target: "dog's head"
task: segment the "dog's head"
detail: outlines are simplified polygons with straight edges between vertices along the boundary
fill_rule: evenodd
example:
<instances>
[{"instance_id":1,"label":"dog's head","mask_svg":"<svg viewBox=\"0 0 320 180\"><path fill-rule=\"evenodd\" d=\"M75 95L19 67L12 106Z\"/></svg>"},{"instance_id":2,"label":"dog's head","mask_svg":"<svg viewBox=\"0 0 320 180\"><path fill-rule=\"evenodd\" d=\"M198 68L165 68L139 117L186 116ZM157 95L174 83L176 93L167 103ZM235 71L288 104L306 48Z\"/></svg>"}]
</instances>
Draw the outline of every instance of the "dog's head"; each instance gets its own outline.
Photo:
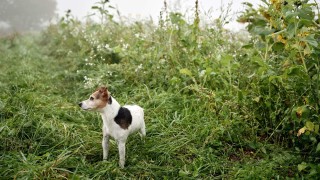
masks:
<instances>
[{"instance_id":1,"label":"dog's head","mask_svg":"<svg viewBox=\"0 0 320 180\"><path fill-rule=\"evenodd\" d=\"M89 99L83 101L79 103L79 105L82 109L87 110L98 110L104 108L107 104L107 103L111 101L111 97L109 92L107 88L108 87L100 87L91 95L90 95Z\"/></svg>"}]
</instances>

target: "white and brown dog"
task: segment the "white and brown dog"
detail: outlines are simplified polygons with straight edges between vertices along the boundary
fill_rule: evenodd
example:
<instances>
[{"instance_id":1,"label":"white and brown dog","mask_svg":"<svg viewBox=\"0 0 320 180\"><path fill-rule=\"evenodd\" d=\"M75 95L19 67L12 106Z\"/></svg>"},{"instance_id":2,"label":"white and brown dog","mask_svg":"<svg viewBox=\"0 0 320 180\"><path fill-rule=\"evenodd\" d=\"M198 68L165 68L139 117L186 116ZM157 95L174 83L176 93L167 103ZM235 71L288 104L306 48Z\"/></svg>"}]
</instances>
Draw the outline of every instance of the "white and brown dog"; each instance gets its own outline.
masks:
<instances>
[{"instance_id":1,"label":"white and brown dog","mask_svg":"<svg viewBox=\"0 0 320 180\"><path fill-rule=\"evenodd\" d=\"M121 168L124 168L125 162L125 144L127 139L129 135L135 132L139 131L142 137L146 135L144 117L144 111L140 106L136 105L128 105L121 107L119 103L112 97L106 87L100 87L86 100L82 101L79 105L82 109L87 110L94 110L100 112L103 120L103 129L102 127L103 135L102 145L103 151L103 160L107 159L109 148L109 136L113 137L117 141L119 153L119 164Z\"/></svg>"}]
</instances>

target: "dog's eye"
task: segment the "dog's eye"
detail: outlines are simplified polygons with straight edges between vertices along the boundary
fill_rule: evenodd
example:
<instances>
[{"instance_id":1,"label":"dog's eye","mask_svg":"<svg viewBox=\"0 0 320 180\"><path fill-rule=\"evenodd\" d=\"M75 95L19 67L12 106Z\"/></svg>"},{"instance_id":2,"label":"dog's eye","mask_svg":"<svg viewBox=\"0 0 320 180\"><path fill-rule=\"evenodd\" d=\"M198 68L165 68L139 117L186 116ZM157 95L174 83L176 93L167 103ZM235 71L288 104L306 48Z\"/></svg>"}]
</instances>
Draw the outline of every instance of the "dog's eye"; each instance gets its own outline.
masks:
<instances>
[{"instance_id":1,"label":"dog's eye","mask_svg":"<svg viewBox=\"0 0 320 180\"><path fill-rule=\"evenodd\" d=\"M92 97L90 97L90 100L93 101L95 99Z\"/></svg>"}]
</instances>

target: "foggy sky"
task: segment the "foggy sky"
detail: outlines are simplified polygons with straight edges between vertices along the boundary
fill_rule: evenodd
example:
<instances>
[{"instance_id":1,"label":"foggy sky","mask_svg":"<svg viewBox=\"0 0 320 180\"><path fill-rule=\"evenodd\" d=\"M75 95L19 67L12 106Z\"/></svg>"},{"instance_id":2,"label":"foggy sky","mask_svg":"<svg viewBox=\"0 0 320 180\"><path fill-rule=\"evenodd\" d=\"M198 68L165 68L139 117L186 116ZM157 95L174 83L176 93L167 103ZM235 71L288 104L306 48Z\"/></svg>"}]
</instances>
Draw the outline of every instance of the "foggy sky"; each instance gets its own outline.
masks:
<instances>
[{"instance_id":1,"label":"foggy sky","mask_svg":"<svg viewBox=\"0 0 320 180\"><path fill-rule=\"evenodd\" d=\"M157 23L159 18L160 12L164 5L164 0L110 0L110 4L118 10L122 16L127 17L126 20L131 21L141 20L146 19L152 18L155 23ZM242 2L251 2L256 8L260 4L262 4L261 0L199 0L200 13L200 17L202 21L211 21L219 17L221 13L221 7L226 11L228 4L232 2L231 11L229 15L234 18L230 20L232 22L225 27L229 29L238 30L244 27L235 21L240 12L244 10L244 5L243 7ZM64 16L67 10L71 9L71 14L76 18L80 20L85 20L87 16L95 12L90 8L95 5L95 3L101 0L57 0L57 10L58 18ZM195 0L166 0L168 5L168 11L178 11L182 13L186 13L186 17L193 17L194 14ZM8 27L8 24L0 20L0 27ZM308 2L317 2L320 6L320 0L311 0ZM95 20L99 20L98 16L91 16L91 18ZM114 9L112 14L116 14Z\"/></svg>"},{"instance_id":2,"label":"foggy sky","mask_svg":"<svg viewBox=\"0 0 320 180\"><path fill-rule=\"evenodd\" d=\"M133 20L139 20L149 18L151 17L154 21L154 22L158 22L160 12L163 7L163 0L110 0L112 6L116 8L120 11L121 15L128 17ZM200 11L202 15L201 19L202 18L208 18L212 19L217 18L220 14L220 7L227 8L228 3L232 2L232 10L231 14L235 17L237 16L237 12L239 12L245 8L241 3L246 1L244 0L199 0ZM71 10L72 14L80 20L84 20L87 15L92 14L91 6L99 0L57 0L58 4L58 14L62 16L69 9ZM188 11L193 13L193 9L195 5L195 0L167 0L168 5L170 10L178 10L184 13ZM240 25L234 21L229 25L229 28L234 29L234 28L239 29ZM247 0L256 6L261 0Z\"/></svg>"}]
</instances>

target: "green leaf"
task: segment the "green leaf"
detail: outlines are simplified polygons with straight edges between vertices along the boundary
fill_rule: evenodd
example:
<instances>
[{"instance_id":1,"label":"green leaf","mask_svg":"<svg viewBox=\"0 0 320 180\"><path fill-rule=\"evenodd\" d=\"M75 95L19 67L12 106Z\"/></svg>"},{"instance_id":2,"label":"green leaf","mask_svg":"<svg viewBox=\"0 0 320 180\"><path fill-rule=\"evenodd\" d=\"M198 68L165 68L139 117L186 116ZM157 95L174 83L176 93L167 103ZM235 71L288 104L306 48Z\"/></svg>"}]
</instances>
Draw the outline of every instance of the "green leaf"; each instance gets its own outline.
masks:
<instances>
[{"instance_id":1,"label":"green leaf","mask_svg":"<svg viewBox=\"0 0 320 180\"><path fill-rule=\"evenodd\" d=\"M258 26L257 26L253 28L253 33L254 33L258 35L268 35L275 32L275 30L273 29L268 29L264 27Z\"/></svg>"},{"instance_id":2,"label":"green leaf","mask_svg":"<svg viewBox=\"0 0 320 180\"><path fill-rule=\"evenodd\" d=\"M304 19L313 20L314 16L314 13L311 8L301 8L303 9L299 9L298 12L300 14L298 14L301 19Z\"/></svg>"},{"instance_id":3,"label":"green leaf","mask_svg":"<svg viewBox=\"0 0 320 180\"><path fill-rule=\"evenodd\" d=\"M252 43L251 44L247 44L242 46L242 48L247 49L253 48L254 47Z\"/></svg>"},{"instance_id":4,"label":"green leaf","mask_svg":"<svg viewBox=\"0 0 320 180\"><path fill-rule=\"evenodd\" d=\"M180 68L180 73L186 75L190 76L191 77L192 77L192 73L189 69L185 68L181 69Z\"/></svg>"},{"instance_id":5,"label":"green leaf","mask_svg":"<svg viewBox=\"0 0 320 180\"><path fill-rule=\"evenodd\" d=\"M238 90L238 101L241 102L243 100L244 96L242 91L240 90Z\"/></svg>"},{"instance_id":6,"label":"green leaf","mask_svg":"<svg viewBox=\"0 0 320 180\"><path fill-rule=\"evenodd\" d=\"M92 6L91 9L100 9L100 7L96 6Z\"/></svg>"},{"instance_id":7,"label":"green leaf","mask_svg":"<svg viewBox=\"0 0 320 180\"><path fill-rule=\"evenodd\" d=\"M317 168L316 170L315 167L312 167L310 170L309 176L311 177L318 174Z\"/></svg>"},{"instance_id":8,"label":"green leaf","mask_svg":"<svg viewBox=\"0 0 320 180\"><path fill-rule=\"evenodd\" d=\"M280 42L276 42L278 43L275 43L272 47L273 50L279 52L284 50L284 44Z\"/></svg>"},{"instance_id":9,"label":"green leaf","mask_svg":"<svg viewBox=\"0 0 320 180\"><path fill-rule=\"evenodd\" d=\"M317 47L318 45L318 43L314 36L315 36L315 34L311 34L309 35L303 39L303 40L312 46Z\"/></svg>"},{"instance_id":10,"label":"green leaf","mask_svg":"<svg viewBox=\"0 0 320 180\"><path fill-rule=\"evenodd\" d=\"M292 19L292 18L295 19L298 14L298 12L294 12L288 11L285 13L285 20L288 21Z\"/></svg>"},{"instance_id":11,"label":"green leaf","mask_svg":"<svg viewBox=\"0 0 320 180\"><path fill-rule=\"evenodd\" d=\"M273 75L275 76L270 76L269 78L269 82L278 82L282 82L282 77L281 76L277 76ZM275 80L276 81L274 81L274 80Z\"/></svg>"},{"instance_id":12,"label":"green leaf","mask_svg":"<svg viewBox=\"0 0 320 180\"><path fill-rule=\"evenodd\" d=\"M247 2L242 2L242 4L248 6L249 7L253 7L253 5L251 3Z\"/></svg>"},{"instance_id":13,"label":"green leaf","mask_svg":"<svg viewBox=\"0 0 320 180\"><path fill-rule=\"evenodd\" d=\"M210 67L207 67L205 73L206 71L206 75L210 75L213 71L214 70Z\"/></svg>"},{"instance_id":14,"label":"green leaf","mask_svg":"<svg viewBox=\"0 0 320 180\"><path fill-rule=\"evenodd\" d=\"M228 66L233 59L234 58L230 55L225 55L221 58L221 62L222 66Z\"/></svg>"},{"instance_id":15,"label":"green leaf","mask_svg":"<svg viewBox=\"0 0 320 180\"><path fill-rule=\"evenodd\" d=\"M314 131L314 123L310 121L307 121L305 127L306 125L306 128L310 131Z\"/></svg>"},{"instance_id":16,"label":"green leaf","mask_svg":"<svg viewBox=\"0 0 320 180\"><path fill-rule=\"evenodd\" d=\"M306 46L304 49L304 51L303 51L305 56L308 55L310 55L312 52L310 48L308 47L310 46Z\"/></svg>"},{"instance_id":17,"label":"green leaf","mask_svg":"<svg viewBox=\"0 0 320 180\"><path fill-rule=\"evenodd\" d=\"M253 58L252 56L252 60L254 64L260 67L267 67L268 65L263 61L261 57L257 56L254 56Z\"/></svg>"},{"instance_id":18,"label":"green leaf","mask_svg":"<svg viewBox=\"0 0 320 180\"><path fill-rule=\"evenodd\" d=\"M171 22L174 24L180 25L184 25L186 23L184 19L182 18L182 14L180 13L172 13L174 12L170 13L170 16L169 14Z\"/></svg>"},{"instance_id":19,"label":"green leaf","mask_svg":"<svg viewBox=\"0 0 320 180\"><path fill-rule=\"evenodd\" d=\"M313 25L313 24L312 20L302 19L299 21L299 26L302 27L308 27L312 25Z\"/></svg>"},{"instance_id":20,"label":"green leaf","mask_svg":"<svg viewBox=\"0 0 320 180\"><path fill-rule=\"evenodd\" d=\"M289 24L287 28L287 33L288 35L287 34L288 38L290 38L294 37L295 33L296 26L294 22L293 22L289 23Z\"/></svg>"},{"instance_id":21,"label":"green leaf","mask_svg":"<svg viewBox=\"0 0 320 180\"><path fill-rule=\"evenodd\" d=\"M320 151L320 144L319 142L316 148L316 152Z\"/></svg>"},{"instance_id":22,"label":"green leaf","mask_svg":"<svg viewBox=\"0 0 320 180\"><path fill-rule=\"evenodd\" d=\"M314 131L315 133L319 133L319 125L318 124L314 126Z\"/></svg>"},{"instance_id":23,"label":"green leaf","mask_svg":"<svg viewBox=\"0 0 320 180\"><path fill-rule=\"evenodd\" d=\"M304 162L302 162L302 163L298 165L298 171L300 172L308 167L308 165Z\"/></svg>"},{"instance_id":24,"label":"green leaf","mask_svg":"<svg viewBox=\"0 0 320 180\"><path fill-rule=\"evenodd\" d=\"M288 75L293 76L297 76L301 75L302 69L304 67L300 66L296 66L289 68L287 74Z\"/></svg>"}]
</instances>

